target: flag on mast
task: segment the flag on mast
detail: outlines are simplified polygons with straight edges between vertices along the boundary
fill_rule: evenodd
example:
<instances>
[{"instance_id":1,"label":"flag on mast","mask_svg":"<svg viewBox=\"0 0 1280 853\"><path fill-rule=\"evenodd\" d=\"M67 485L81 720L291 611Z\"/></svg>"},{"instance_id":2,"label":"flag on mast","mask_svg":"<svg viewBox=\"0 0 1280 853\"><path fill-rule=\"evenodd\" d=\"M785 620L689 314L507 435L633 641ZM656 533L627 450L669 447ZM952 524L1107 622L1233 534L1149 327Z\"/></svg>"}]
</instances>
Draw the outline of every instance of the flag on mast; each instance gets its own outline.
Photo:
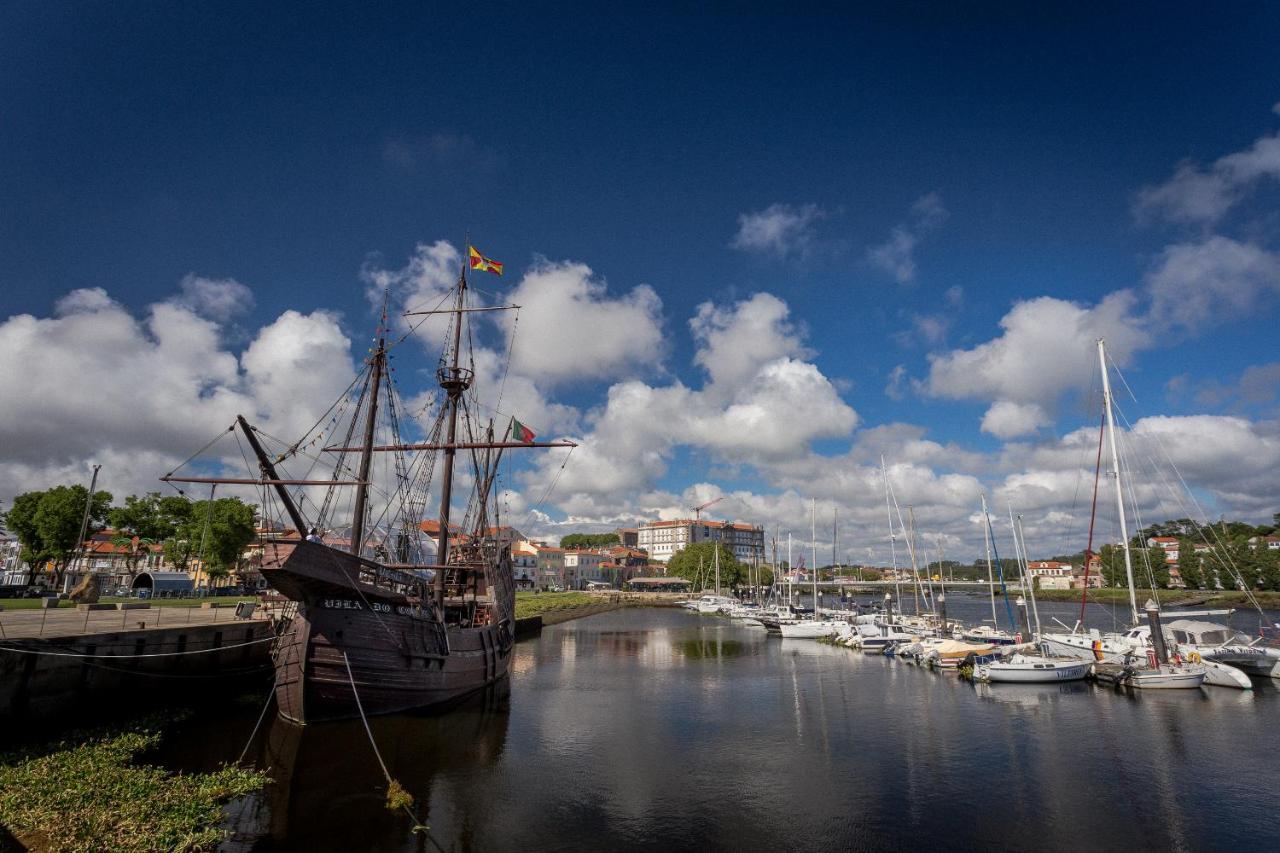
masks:
<instances>
[{"instance_id":1,"label":"flag on mast","mask_svg":"<svg viewBox=\"0 0 1280 853\"><path fill-rule=\"evenodd\" d=\"M486 257L479 252L474 246L469 246L469 252L470 268L474 270L485 271L491 272L500 276L503 274L503 263Z\"/></svg>"},{"instance_id":2,"label":"flag on mast","mask_svg":"<svg viewBox=\"0 0 1280 853\"><path fill-rule=\"evenodd\" d=\"M512 436L516 441L527 443L533 442L536 437L534 432L513 417L511 430Z\"/></svg>"}]
</instances>

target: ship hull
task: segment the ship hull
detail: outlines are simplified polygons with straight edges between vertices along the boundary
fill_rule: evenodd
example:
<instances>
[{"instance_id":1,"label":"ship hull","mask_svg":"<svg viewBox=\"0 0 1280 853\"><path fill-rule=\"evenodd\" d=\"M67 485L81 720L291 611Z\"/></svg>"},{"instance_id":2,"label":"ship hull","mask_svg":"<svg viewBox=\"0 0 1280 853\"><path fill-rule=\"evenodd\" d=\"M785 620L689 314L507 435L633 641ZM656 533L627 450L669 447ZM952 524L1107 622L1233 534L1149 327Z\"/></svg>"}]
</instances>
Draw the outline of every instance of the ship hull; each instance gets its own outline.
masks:
<instances>
[{"instance_id":1,"label":"ship hull","mask_svg":"<svg viewBox=\"0 0 1280 853\"><path fill-rule=\"evenodd\" d=\"M371 564L346 553L313 543L292 543L274 548L265 558L262 572L266 581L297 604L297 612L283 628L276 650L276 696L279 715L299 724L444 707L498 681L508 672L513 646L512 625L499 601L485 624L446 625L433 606L402 590L366 582Z\"/></svg>"}]
</instances>

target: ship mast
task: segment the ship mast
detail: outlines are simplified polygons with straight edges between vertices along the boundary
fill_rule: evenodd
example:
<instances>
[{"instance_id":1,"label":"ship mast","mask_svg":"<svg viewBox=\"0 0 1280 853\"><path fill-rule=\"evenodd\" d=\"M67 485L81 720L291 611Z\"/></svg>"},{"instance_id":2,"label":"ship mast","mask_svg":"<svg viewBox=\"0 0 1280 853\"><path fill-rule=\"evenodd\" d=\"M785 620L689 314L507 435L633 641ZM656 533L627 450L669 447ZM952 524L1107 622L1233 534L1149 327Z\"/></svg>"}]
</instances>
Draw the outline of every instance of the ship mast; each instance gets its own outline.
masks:
<instances>
[{"instance_id":1,"label":"ship mast","mask_svg":"<svg viewBox=\"0 0 1280 853\"><path fill-rule=\"evenodd\" d=\"M438 382L447 395L448 417L439 521L440 527L438 538L437 561L438 566L435 579L434 596L437 607L443 608L445 593L445 567L448 563L449 549L449 525L456 438L458 409L461 396L470 384L472 377L471 371L459 367L461 332L466 285L466 263L464 260L457 287L456 309L451 361L451 365L439 368L437 375Z\"/></svg>"},{"instance_id":2,"label":"ship mast","mask_svg":"<svg viewBox=\"0 0 1280 853\"><path fill-rule=\"evenodd\" d=\"M285 487L285 483L280 481L275 467L256 436L253 429L242 415L237 415L237 422L246 437L247 441L258 460L261 473L273 485L282 504L298 532L299 539L307 536L307 525L295 503ZM206 478L211 482L218 482L218 478ZM171 475L161 479L168 481L172 479Z\"/></svg>"},{"instance_id":3,"label":"ship mast","mask_svg":"<svg viewBox=\"0 0 1280 853\"><path fill-rule=\"evenodd\" d=\"M385 357L385 338L380 336L373 358L369 404L366 415L365 430L359 469L357 489L354 504L354 515L351 531L351 553L359 557L362 550L367 500L369 470L371 465L379 389L381 382Z\"/></svg>"}]
</instances>

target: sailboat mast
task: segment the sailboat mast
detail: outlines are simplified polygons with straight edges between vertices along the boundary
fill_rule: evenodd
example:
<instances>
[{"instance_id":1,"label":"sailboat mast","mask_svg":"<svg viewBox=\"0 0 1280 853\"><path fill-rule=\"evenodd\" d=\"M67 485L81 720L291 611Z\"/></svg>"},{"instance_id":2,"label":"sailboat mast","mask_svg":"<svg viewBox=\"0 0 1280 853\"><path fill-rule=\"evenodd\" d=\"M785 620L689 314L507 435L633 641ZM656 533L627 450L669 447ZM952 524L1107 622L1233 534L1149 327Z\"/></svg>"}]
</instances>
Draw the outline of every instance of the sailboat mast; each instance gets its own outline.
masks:
<instances>
[{"instance_id":1,"label":"sailboat mast","mask_svg":"<svg viewBox=\"0 0 1280 853\"><path fill-rule=\"evenodd\" d=\"M1115 483L1115 489L1126 574L1130 600L1132 625L1138 625L1139 614L1136 602L1136 595L1123 497L1113 411L1112 395L1107 368L1104 339L1099 339L1097 343L1102 379L1109 446Z\"/></svg>"},{"instance_id":2,"label":"sailboat mast","mask_svg":"<svg viewBox=\"0 0 1280 853\"><path fill-rule=\"evenodd\" d=\"M895 597L900 603L901 597L900 582L898 576L898 568L896 560L896 536L893 526L893 517L890 499L890 490L884 456L881 455L882 478L885 486L886 506L886 513L891 546L891 558L895 589Z\"/></svg>"},{"instance_id":3,"label":"sailboat mast","mask_svg":"<svg viewBox=\"0 0 1280 853\"><path fill-rule=\"evenodd\" d=\"M816 499L811 498L811 555L812 559L814 612L815 619L819 614L818 571L816 561Z\"/></svg>"},{"instance_id":4,"label":"sailboat mast","mask_svg":"<svg viewBox=\"0 0 1280 853\"><path fill-rule=\"evenodd\" d=\"M466 264L465 260L459 277L451 360L451 365L438 371L438 382L447 393L448 421L440 504L437 556L438 567L435 580L435 601L437 606L443 608L445 594L445 569L449 554L449 524L452 492L458 409L460 397L469 385L471 377L459 368L461 332L466 284Z\"/></svg>"},{"instance_id":5,"label":"sailboat mast","mask_svg":"<svg viewBox=\"0 0 1280 853\"><path fill-rule=\"evenodd\" d=\"M715 576L715 589L717 597L721 595L720 572L719 561L718 557L719 553L719 542L713 539L713 560Z\"/></svg>"},{"instance_id":6,"label":"sailboat mast","mask_svg":"<svg viewBox=\"0 0 1280 853\"><path fill-rule=\"evenodd\" d=\"M359 473L354 502L354 514L351 531L351 553L357 556L361 554L363 542L368 488L367 482L372 458L372 449L374 438L379 390L381 383L385 354L385 339L380 337L374 354L370 385L369 405L366 415L365 429L359 468Z\"/></svg>"},{"instance_id":7,"label":"sailboat mast","mask_svg":"<svg viewBox=\"0 0 1280 853\"><path fill-rule=\"evenodd\" d=\"M984 523L984 540L988 573L989 587L993 626L998 627L998 620L995 601L995 590L991 551L991 541L989 517L985 500L985 494L981 494L981 498Z\"/></svg>"}]
</instances>

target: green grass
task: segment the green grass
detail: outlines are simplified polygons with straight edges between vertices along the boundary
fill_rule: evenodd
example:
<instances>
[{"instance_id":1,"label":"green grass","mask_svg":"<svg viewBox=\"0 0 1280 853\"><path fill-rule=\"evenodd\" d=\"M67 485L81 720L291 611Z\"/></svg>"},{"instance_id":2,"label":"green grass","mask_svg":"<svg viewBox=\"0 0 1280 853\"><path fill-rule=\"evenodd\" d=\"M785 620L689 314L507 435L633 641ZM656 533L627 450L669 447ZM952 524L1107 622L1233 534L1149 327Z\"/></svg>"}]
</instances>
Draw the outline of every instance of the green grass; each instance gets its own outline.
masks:
<instances>
[{"instance_id":1,"label":"green grass","mask_svg":"<svg viewBox=\"0 0 1280 853\"><path fill-rule=\"evenodd\" d=\"M1164 605L1177 604L1186 601L1207 601L1207 605L1249 605L1245 595L1241 591L1179 590L1159 590L1159 602ZM1102 603L1128 603L1128 588L1104 588L1088 590L1088 601ZM1037 600L1078 602L1081 597L1081 590L1036 590ZM1254 591L1253 595L1262 607L1280 607L1280 591ZM1138 603L1140 607L1151 597L1151 590L1138 590Z\"/></svg>"},{"instance_id":2,"label":"green grass","mask_svg":"<svg viewBox=\"0 0 1280 853\"><path fill-rule=\"evenodd\" d=\"M516 618L524 618L561 610L598 605L604 603L600 597L581 592L562 592L558 593L544 592L517 592L516 597Z\"/></svg>"},{"instance_id":3,"label":"green grass","mask_svg":"<svg viewBox=\"0 0 1280 853\"><path fill-rule=\"evenodd\" d=\"M197 607L208 601L230 606L242 601L259 601L253 596L225 596L198 598L166 599L142 599L130 597L105 596L99 599L99 603L137 602L149 604L153 607ZM6 611L14 610L39 609L42 603L40 599L0 599L0 606ZM76 603L63 599L60 603L61 608L74 608Z\"/></svg>"},{"instance_id":4,"label":"green grass","mask_svg":"<svg viewBox=\"0 0 1280 853\"><path fill-rule=\"evenodd\" d=\"M0 757L0 823L31 849L58 851L126 851L215 850L225 833L218 826L225 801L260 789L267 782L266 774L228 766L210 773L191 774L171 773L161 768L135 763L135 757L158 744L162 736L162 724L157 716L119 728L72 734L44 748Z\"/></svg>"}]
</instances>

